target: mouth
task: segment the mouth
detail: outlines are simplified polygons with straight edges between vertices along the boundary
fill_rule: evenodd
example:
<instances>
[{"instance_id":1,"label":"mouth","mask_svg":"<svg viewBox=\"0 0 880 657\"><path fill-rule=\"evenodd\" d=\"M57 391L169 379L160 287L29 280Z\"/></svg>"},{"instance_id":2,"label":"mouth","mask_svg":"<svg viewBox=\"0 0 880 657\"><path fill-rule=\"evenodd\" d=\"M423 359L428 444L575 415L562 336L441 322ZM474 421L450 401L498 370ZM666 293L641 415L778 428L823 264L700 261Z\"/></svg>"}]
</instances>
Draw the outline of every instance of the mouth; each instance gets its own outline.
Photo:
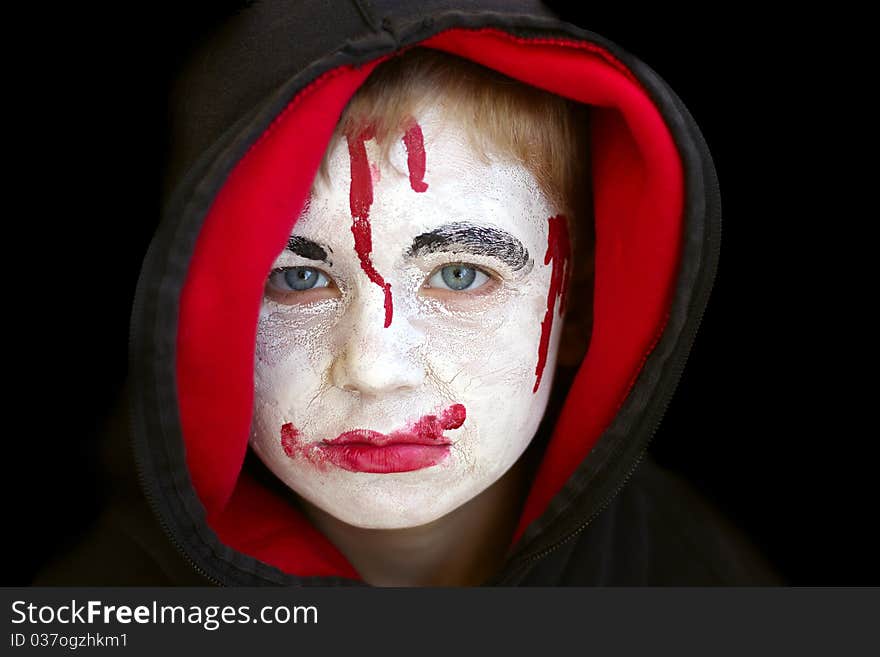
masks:
<instances>
[{"instance_id":1,"label":"mouth","mask_svg":"<svg viewBox=\"0 0 880 657\"><path fill-rule=\"evenodd\" d=\"M371 430L357 429L345 432L333 439L324 441L316 447L333 464L348 471L374 473L393 473L414 471L437 465L448 457L453 441L444 435L443 431L459 428L464 422L466 417L465 406L455 403L439 415L425 415L409 427L387 434Z\"/></svg>"}]
</instances>

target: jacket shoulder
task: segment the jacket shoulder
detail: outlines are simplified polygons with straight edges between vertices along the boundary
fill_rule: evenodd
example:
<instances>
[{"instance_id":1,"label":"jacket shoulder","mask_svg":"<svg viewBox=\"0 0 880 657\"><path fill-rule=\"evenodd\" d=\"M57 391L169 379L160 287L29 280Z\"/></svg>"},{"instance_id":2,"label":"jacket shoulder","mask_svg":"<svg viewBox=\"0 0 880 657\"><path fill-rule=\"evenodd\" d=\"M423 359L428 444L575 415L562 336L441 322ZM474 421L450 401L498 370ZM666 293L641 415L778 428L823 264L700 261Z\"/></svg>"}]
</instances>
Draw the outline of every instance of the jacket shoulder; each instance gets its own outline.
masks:
<instances>
[{"instance_id":1,"label":"jacket shoulder","mask_svg":"<svg viewBox=\"0 0 880 657\"><path fill-rule=\"evenodd\" d=\"M71 550L62 554L42 569L32 583L36 586L143 586L202 585L206 584L176 551L148 510L138 503L125 505L110 505Z\"/></svg>"},{"instance_id":2,"label":"jacket shoulder","mask_svg":"<svg viewBox=\"0 0 880 657\"><path fill-rule=\"evenodd\" d=\"M579 536L546 555L529 573L524 584L547 585L665 586L778 586L786 583L756 548L736 526L683 479L646 458L614 500Z\"/></svg>"}]
</instances>

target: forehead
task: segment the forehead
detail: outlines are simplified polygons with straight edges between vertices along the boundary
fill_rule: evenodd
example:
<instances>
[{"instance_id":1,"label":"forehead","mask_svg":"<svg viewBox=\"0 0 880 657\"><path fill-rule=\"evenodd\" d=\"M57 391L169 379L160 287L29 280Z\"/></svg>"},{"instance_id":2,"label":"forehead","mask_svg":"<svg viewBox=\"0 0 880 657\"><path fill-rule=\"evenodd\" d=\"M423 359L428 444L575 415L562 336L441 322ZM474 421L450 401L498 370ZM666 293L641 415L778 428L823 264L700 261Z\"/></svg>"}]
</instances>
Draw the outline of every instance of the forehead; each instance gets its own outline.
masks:
<instances>
[{"instance_id":1,"label":"forehead","mask_svg":"<svg viewBox=\"0 0 880 657\"><path fill-rule=\"evenodd\" d=\"M424 191L416 191L410 177L412 143L404 144L403 131L390 137L389 148L385 149L372 139L364 142L371 172L372 194L369 216L370 222L387 237L399 236L409 240L415 232L431 229L441 224L462 221L498 227L533 245L543 241L547 219L554 211L532 173L520 163L494 155L477 152L468 136L468 127L445 115L438 109L431 109L416 116L414 120L420 126L424 151ZM327 178L320 175L316 178L309 207L297 224L296 233L306 234L313 231L344 237L352 218L350 205L352 156L347 139L343 137L331 143L327 156Z\"/></svg>"}]
</instances>

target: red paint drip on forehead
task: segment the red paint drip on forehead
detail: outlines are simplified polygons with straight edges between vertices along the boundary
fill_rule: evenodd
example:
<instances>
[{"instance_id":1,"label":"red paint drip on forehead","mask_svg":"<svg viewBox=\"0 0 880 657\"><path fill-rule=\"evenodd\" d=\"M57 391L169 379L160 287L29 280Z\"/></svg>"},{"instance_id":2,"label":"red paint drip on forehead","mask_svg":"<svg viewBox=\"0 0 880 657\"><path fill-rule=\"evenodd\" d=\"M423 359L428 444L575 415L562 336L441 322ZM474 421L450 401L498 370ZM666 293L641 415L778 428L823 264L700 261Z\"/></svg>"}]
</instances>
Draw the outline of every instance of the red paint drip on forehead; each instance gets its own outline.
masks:
<instances>
[{"instance_id":1,"label":"red paint drip on forehead","mask_svg":"<svg viewBox=\"0 0 880 657\"><path fill-rule=\"evenodd\" d=\"M403 142L407 152L407 163L409 171L410 185L415 192L423 192L428 189L428 185L423 181L426 169L426 155L424 146L423 133L419 124L414 122L406 131L403 137Z\"/></svg>"},{"instance_id":2,"label":"red paint drip on forehead","mask_svg":"<svg viewBox=\"0 0 880 657\"><path fill-rule=\"evenodd\" d=\"M547 300L547 307L541 327L541 333L536 370L536 381L532 392L536 393L539 387L546 362L553 322L555 302L561 296L559 311L560 317L565 310L571 256L569 236L566 219L562 214L549 218L548 245L544 260L545 265L552 264L551 277Z\"/></svg>"},{"instance_id":3,"label":"red paint drip on forehead","mask_svg":"<svg viewBox=\"0 0 880 657\"><path fill-rule=\"evenodd\" d=\"M354 239L354 247L360 261L361 267L369 279L384 291L385 329L391 324L393 311L391 287L376 270L370 257L372 249L371 226L369 220L369 214L373 199L372 175L366 151L365 142L374 137L373 128L368 126L355 138L347 136L351 173L350 196L350 207L353 220L351 228Z\"/></svg>"}]
</instances>

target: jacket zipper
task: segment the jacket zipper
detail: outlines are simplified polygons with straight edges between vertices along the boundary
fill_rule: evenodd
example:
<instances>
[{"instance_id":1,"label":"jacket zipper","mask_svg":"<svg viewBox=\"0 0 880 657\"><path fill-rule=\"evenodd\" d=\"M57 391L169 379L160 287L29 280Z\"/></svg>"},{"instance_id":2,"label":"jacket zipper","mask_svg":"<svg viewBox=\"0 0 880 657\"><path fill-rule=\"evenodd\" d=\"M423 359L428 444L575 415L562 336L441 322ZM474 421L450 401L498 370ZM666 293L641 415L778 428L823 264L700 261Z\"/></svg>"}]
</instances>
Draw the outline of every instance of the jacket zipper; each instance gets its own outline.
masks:
<instances>
[{"instance_id":1,"label":"jacket zipper","mask_svg":"<svg viewBox=\"0 0 880 657\"><path fill-rule=\"evenodd\" d=\"M203 570L188 554L184 548L178 541L173 533L158 512L158 503L148 489L144 486L145 480L141 468L137 467L139 483L144 491L149 504L161 527L175 549L190 567L199 575L213 585L218 586L224 586L224 584Z\"/></svg>"},{"instance_id":2,"label":"jacket zipper","mask_svg":"<svg viewBox=\"0 0 880 657\"><path fill-rule=\"evenodd\" d=\"M175 549L196 573L214 585L223 586L222 582L207 573L192 559L163 518L158 502L144 472L145 468L136 442L140 440L134 429L133 425L137 415L134 411L134 390L130 390L130 396L127 400L129 421L130 422L129 431L133 439L131 445L139 487L144 494L150 508L163 531ZM138 319L141 315L141 311L143 294L141 290L142 283L139 279L133 303L132 317ZM129 328L128 344L130 352L134 341L133 333L136 322L132 322ZM151 243L143 261L149 262L153 247ZM143 449L147 449L147 445L143 444Z\"/></svg>"}]
</instances>

